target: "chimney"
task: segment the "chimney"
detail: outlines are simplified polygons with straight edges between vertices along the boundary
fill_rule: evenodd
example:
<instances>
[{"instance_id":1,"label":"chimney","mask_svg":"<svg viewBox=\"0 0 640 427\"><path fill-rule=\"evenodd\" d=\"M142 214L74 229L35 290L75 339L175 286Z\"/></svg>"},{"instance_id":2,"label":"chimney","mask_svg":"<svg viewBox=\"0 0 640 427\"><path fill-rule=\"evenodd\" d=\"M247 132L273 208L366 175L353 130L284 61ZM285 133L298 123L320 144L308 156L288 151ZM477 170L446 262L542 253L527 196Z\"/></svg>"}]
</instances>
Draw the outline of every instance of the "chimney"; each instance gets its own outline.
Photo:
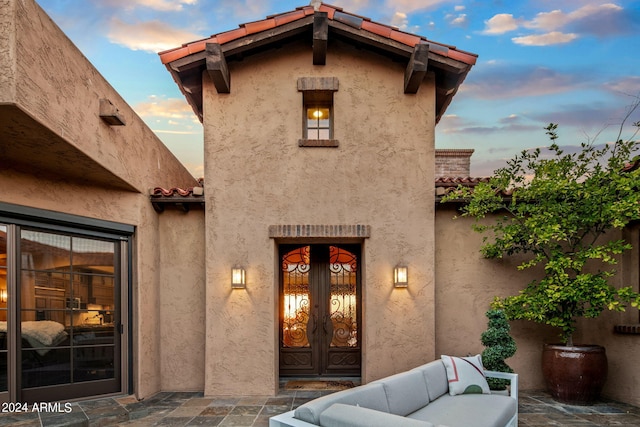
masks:
<instances>
[{"instance_id":1,"label":"chimney","mask_svg":"<svg viewBox=\"0 0 640 427\"><path fill-rule=\"evenodd\" d=\"M473 149L435 149L435 178L466 178L470 177L470 158L474 151Z\"/></svg>"}]
</instances>

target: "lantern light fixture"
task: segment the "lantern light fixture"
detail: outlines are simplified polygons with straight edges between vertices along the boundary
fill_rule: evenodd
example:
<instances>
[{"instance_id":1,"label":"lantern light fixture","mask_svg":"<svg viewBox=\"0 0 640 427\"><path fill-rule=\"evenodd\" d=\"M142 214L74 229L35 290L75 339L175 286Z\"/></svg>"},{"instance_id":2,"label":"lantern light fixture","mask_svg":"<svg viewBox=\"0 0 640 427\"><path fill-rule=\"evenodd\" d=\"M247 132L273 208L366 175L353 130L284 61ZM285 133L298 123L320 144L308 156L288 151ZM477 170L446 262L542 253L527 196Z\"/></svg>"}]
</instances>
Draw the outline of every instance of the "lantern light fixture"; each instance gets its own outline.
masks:
<instances>
[{"instance_id":1,"label":"lantern light fixture","mask_svg":"<svg viewBox=\"0 0 640 427\"><path fill-rule=\"evenodd\" d=\"M408 268L405 266L399 266L394 267L394 287L399 288L404 288L408 287Z\"/></svg>"},{"instance_id":2,"label":"lantern light fixture","mask_svg":"<svg viewBox=\"0 0 640 427\"><path fill-rule=\"evenodd\" d=\"M246 277L245 268L238 266L232 268L231 281L231 285L233 289L241 289L246 288Z\"/></svg>"}]
</instances>

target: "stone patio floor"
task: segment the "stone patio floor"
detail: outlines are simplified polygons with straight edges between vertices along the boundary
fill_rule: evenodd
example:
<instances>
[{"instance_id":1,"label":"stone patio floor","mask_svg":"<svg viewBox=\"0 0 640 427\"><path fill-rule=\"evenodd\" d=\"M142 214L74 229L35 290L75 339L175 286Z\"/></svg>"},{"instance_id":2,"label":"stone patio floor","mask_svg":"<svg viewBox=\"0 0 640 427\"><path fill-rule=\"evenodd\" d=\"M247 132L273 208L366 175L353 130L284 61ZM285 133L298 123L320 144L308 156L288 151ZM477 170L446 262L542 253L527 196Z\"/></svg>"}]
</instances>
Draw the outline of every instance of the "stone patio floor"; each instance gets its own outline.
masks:
<instances>
[{"instance_id":1,"label":"stone patio floor","mask_svg":"<svg viewBox=\"0 0 640 427\"><path fill-rule=\"evenodd\" d=\"M70 413L34 412L0 414L0 426L131 426L268 426L269 417L292 409L303 403L333 391L297 391L281 390L277 397L248 397L204 397L201 392L162 392L141 401L131 396L106 398L72 403ZM546 392L536 391L521 391L519 402L519 426L547 426L566 427L593 426L640 427L640 408L618 402L603 400L591 406L574 406L561 404L552 400Z\"/></svg>"}]
</instances>

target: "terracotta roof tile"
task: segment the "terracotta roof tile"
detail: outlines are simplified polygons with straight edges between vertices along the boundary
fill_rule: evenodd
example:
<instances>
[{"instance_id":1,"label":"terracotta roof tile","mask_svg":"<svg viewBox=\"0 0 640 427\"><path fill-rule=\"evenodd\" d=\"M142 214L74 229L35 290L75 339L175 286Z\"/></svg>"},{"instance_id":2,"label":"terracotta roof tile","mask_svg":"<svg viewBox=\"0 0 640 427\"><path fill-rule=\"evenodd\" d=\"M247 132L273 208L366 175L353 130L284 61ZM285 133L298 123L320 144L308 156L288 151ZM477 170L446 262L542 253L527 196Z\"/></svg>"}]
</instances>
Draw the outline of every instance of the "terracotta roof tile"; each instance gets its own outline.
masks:
<instances>
[{"instance_id":1,"label":"terracotta roof tile","mask_svg":"<svg viewBox=\"0 0 640 427\"><path fill-rule=\"evenodd\" d=\"M188 50L189 54L200 52L206 49L206 43L216 43L217 40L214 36L213 38L191 43L186 46L187 50Z\"/></svg>"},{"instance_id":2,"label":"terracotta roof tile","mask_svg":"<svg viewBox=\"0 0 640 427\"><path fill-rule=\"evenodd\" d=\"M421 42L421 37L411 34L403 32L396 30L392 30L389 38L412 47Z\"/></svg>"},{"instance_id":3,"label":"terracotta roof tile","mask_svg":"<svg viewBox=\"0 0 640 427\"><path fill-rule=\"evenodd\" d=\"M460 185L465 186L472 187L476 185L481 182L489 182L490 178L488 177L441 177L435 179L435 187L456 187Z\"/></svg>"},{"instance_id":4,"label":"terracotta roof tile","mask_svg":"<svg viewBox=\"0 0 640 427\"><path fill-rule=\"evenodd\" d=\"M161 60L163 64L166 64L182 58L190 54L186 48L179 48L168 51L161 52Z\"/></svg>"},{"instance_id":5,"label":"terracotta roof tile","mask_svg":"<svg viewBox=\"0 0 640 427\"><path fill-rule=\"evenodd\" d=\"M275 28L277 25L275 18L268 19L242 24L241 27L245 27L247 35L253 34L273 28Z\"/></svg>"},{"instance_id":6,"label":"terracotta roof tile","mask_svg":"<svg viewBox=\"0 0 640 427\"><path fill-rule=\"evenodd\" d=\"M319 9L319 11L328 13L328 18L333 20L334 19L334 15L336 11L342 12L343 10L342 8L329 5L322 3ZM311 9L313 10L312 6Z\"/></svg>"},{"instance_id":7,"label":"terracotta roof tile","mask_svg":"<svg viewBox=\"0 0 640 427\"><path fill-rule=\"evenodd\" d=\"M393 29L390 26L384 25L367 20L362 22L362 29L384 37L389 38Z\"/></svg>"},{"instance_id":8,"label":"terracotta roof tile","mask_svg":"<svg viewBox=\"0 0 640 427\"><path fill-rule=\"evenodd\" d=\"M327 13L330 20L335 20L350 26L367 31L412 47L419 43L424 42L430 44L430 48L434 53L460 61L469 65L476 64L477 55L431 41L423 37L401 31L395 27L371 21L369 18L346 12L341 8L322 3L319 10ZM224 44L249 35L286 24L314 14L313 6L304 6L290 12L272 15L263 20L256 21L240 25L239 28L214 35L209 38L186 44L180 47L159 53L162 63L166 64L194 53L204 51L206 42L216 42L220 44Z\"/></svg>"},{"instance_id":9,"label":"terracotta roof tile","mask_svg":"<svg viewBox=\"0 0 640 427\"><path fill-rule=\"evenodd\" d=\"M222 33L216 35L219 44L223 44L237 39L243 37L247 35L247 31L245 27L240 27L240 28Z\"/></svg>"},{"instance_id":10,"label":"terracotta roof tile","mask_svg":"<svg viewBox=\"0 0 640 427\"><path fill-rule=\"evenodd\" d=\"M274 16L276 26L280 26L303 18L307 15L304 10L298 10L291 12L282 14Z\"/></svg>"},{"instance_id":11,"label":"terracotta roof tile","mask_svg":"<svg viewBox=\"0 0 640 427\"><path fill-rule=\"evenodd\" d=\"M184 197L202 197L204 193L204 189L201 187L190 187L185 189L177 187L168 188L156 187L150 191L150 196L153 198L173 197L177 196Z\"/></svg>"},{"instance_id":12,"label":"terracotta roof tile","mask_svg":"<svg viewBox=\"0 0 640 427\"><path fill-rule=\"evenodd\" d=\"M630 172L635 170L639 168L640 166L640 159L634 159L633 161L625 165L623 169L621 170L624 172Z\"/></svg>"}]
</instances>

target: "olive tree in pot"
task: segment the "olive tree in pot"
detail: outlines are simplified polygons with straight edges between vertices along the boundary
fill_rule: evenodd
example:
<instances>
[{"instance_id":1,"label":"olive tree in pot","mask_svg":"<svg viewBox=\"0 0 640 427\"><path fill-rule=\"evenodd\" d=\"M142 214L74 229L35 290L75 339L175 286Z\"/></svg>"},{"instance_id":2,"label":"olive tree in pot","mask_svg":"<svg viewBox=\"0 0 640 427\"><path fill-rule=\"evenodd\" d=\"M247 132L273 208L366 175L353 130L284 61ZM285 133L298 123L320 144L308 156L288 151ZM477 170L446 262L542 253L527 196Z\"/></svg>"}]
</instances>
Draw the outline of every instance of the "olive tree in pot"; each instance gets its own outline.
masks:
<instances>
[{"instance_id":1,"label":"olive tree in pot","mask_svg":"<svg viewBox=\"0 0 640 427\"><path fill-rule=\"evenodd\" d=\"M540 278L532 281L516 295L495 299L492 306L503 311L510 320L525 319L557 327L561 330L561 344L546 345L543 351L543 374L551 393L557 400L577 404L588 404L598 397L607 374L606 354L603 347L592 345L576 345L573 341L577 318L595 318L605 310L624 311L628 305L638 307L640 295L629 286L614 287L609 282L620 254L631 248L629 242L605 235L615 229L621 229L640 217L640 160L635 154L640 147L635 138L640 122L636 122L632 138L621 138L623 125L616 143L597 146L591 141L569 152L564 152L557 143L557 125L551 123L545 130L551 141L549 148L524 151L495 172L493 177L471 189L462 187L446 196L443 201L463 200L462 215L475 218L474 230L487 233L481 251L486 258L500 258L506 255L524 254L528 257L518 268L522 270L537 266L543 267L544 273ZM638 105L628 110L627 121Z\"/></svg>"}]
</instances>

